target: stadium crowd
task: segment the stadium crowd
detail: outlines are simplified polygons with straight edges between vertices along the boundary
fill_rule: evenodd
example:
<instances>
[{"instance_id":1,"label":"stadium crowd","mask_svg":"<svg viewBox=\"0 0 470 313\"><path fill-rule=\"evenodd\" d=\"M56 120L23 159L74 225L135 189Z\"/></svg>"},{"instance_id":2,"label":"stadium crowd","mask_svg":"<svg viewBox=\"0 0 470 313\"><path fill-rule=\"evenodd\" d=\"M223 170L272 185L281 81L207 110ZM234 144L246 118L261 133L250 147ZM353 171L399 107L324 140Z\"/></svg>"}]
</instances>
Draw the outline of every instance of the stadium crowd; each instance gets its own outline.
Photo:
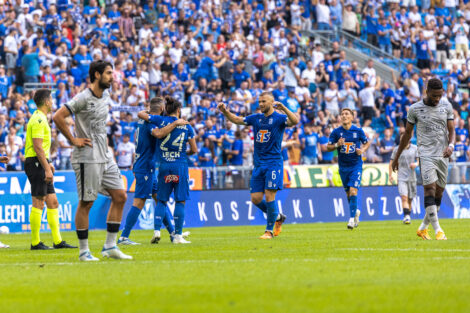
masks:
<instances>
[{"instance_id":1,"label":"stadium crowd","mask_svg":"<svg viewBox=\"0 0 470 313\"><path fill-rule=\"evenodd\" d=\"M184 103L186 114L196 131L200 153L189 160L192 166L252 165L252 134L250 128L238 128L226 121L216 108L218 102L225 101L231 111L244 115L257 111L259 93L270 90L276 99L300 116L300 124L286 132L284 142L284 161L289 164L332 163L336 152L326 152L328 137L333 128L339 125L338 112L346 106L357 113L356 122L363 126L372 144L365 157L367 162L388 162L399 137L409 105L421 98L427 79L437 76L444 80L448 97L459 116L456 120L459 143L455 147L459 161L466 161L468 156L469 103L466 87L470 85L470 63L467 59L470 16L470 4L456 0L367 0L295 0L233 1L211 0L150 0L137 2L104 0L43 0L2 0L0 7L0 153L10 155L10 163L0 170L23 170L25 125L35 108L31 88L40 83L55 87L55 109L61 107L87 86L88 67L92 60L103 59L114 64L114 81L110 91L112 100L108 126L109 147L117 157L118 165L124 169L132 167L135 147L136 115L152 97L171 95ZM314 36L302 34L301 30L343 30L409 62L409 66L395 78L393 86L381 80L374 71L374 60L370 60L364 69L347 59L340 42L335 42L328 52ZM70 169L71 145L53 126L52 160L59 169ZM414 72L413 62L421 70ZM73 129L73 119L67 121Z\"/></svg>"}]
</instances>

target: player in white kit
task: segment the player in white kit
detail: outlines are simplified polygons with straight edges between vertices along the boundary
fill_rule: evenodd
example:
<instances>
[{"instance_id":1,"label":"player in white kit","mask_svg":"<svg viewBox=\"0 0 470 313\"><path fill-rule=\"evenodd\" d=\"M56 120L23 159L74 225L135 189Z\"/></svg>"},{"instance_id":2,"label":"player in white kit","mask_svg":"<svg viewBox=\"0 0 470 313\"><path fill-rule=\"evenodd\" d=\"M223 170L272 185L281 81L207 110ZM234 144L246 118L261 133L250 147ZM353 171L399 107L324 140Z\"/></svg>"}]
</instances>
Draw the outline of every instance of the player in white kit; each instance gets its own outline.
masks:
<instances>
[{"instance_id":1,"label":"player in white kit","mask_svg":"<svg viewBox=\"0 0 470 313\"><path fill-rule=\"evenodd\" d=\"M74 97L70 102L59 109L54 116L53 119L57 127L74 147L72 158L72 165L76 176L77 190L79 197L79 203L76 214L75 221L80 248L79 257L80 261L99 261L90 252L88 245L89 212L99 193L110 194L112 200L107 219L107 237L101 253L103 257L119 259L132 259L132 257L122 253L116 245L116 241L122 217L123 209L127 196L120 173L119 169L112 155L108 150L106 122L109 113L110 97L108 90L113 81L113 66L108 62L100 60L91 63L89 73L91 86ZM73 137L64 119L74 114L76 129L75 127L77 137Z\"/></svg>"},{"instance_id":2,"label":"player in white kit","mask_svg":"<svg viewBox=\"0 0 470 313\"><path fill-rule=\"evenodd\" d=\"M449 157L453 154L455 138L454 117L452 105L446 98L442 98L444 92L442 82L438 78L433 78L428 81L426 92L426 97L422 100L417 102L411 106L408 112L407 123L405 132L401 139L395 158L392 163L392 169L395 171L399 169L399 160L402 153L409 143L415 124L417 129L417 141L420 168L423 181L426 213L422 223L417 231L417 235L425 240L431 240L426 227L430 224L434 227L437 240L447 240L445 234L439 224L437 211L438 212L447 180Z\"/></svg>"}]
</instances>

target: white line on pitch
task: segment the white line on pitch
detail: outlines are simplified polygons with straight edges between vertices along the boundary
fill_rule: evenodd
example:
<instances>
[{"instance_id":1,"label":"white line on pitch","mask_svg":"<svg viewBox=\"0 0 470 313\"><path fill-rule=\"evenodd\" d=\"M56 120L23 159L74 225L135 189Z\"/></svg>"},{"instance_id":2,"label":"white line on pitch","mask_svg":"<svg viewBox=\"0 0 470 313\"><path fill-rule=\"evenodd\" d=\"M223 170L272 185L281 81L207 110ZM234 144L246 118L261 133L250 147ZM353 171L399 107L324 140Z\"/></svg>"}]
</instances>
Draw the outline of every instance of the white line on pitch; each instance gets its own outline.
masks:
<instances>
[{"instance_id":1,"label":"white line on pitch","mask_svg":"<svg viewBox=\"0 0 470 313\"><path fill-rule=\"evenodd\" d=\"M334 248L334 250L356 251L411 251L428 252L426 251L433 252L469 252L470 254L470 249L444 249L428 248L430 249L424 248Z\"/></svg>"}]
</instances>

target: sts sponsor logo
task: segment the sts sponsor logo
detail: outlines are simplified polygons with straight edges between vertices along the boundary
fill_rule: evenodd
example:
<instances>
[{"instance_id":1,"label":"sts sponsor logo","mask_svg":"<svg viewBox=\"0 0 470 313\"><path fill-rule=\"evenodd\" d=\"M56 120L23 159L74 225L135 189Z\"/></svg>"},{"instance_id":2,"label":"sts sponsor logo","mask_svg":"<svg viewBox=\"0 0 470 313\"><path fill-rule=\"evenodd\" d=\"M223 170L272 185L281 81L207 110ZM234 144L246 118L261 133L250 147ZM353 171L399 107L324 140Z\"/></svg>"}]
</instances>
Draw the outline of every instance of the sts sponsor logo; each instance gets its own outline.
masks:
<instances>
[{"instance_id":1,"label":"sts sponsor logo","mask_svg":"<svg viewBox=\"0 0 470 313\"><path fill-rule=\"evenodd\" d=\"M259 130L256 136L256 141L260 143L268 142L270 139L271 132L270 132L267 130Z\"/></svg>"},{"instance_id":2,"label":"sts sponsor logo","mask_svg":"<svg viewBox=\"0 0 470 313\"><path fill-rule=\"evenodd\" d=\"M347 142L345 142L341 147L340 153L349 154L354 153L356 151L356 147L355 143Z\"/></svg>"}]
</instances>

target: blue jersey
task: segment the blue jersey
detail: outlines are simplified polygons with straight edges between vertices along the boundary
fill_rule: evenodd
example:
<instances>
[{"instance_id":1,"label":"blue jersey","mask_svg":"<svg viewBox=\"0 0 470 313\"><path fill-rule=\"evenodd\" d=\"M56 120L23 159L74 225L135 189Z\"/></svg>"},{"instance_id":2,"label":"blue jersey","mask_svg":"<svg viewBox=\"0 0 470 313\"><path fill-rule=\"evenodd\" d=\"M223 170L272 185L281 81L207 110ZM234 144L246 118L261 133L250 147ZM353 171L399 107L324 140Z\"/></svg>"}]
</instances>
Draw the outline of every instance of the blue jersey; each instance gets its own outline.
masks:
<instances>
[{"instance_id":1,"label":"blue jersey","mask_svg":"<svg viewBox=\"0 0 470 313\"><path fill-rule=\"evenodd\" d=\"M136 156L135 161L133 167L133 172L136 173L146 174L154 171L155 167L155 157L154 157L156 145L156 138L151 134L153 129L155 128L155 125L146 122L142 120L138 120L138 125L136 137Z\"/></svg>"},{"instance_id":2,"label":"blue jersey","mask_svg":"<svg viewBox=\"0 0 470 313\"><path fill-rule=\"evenodd\" d=\"M340 169L343 168L353 168L357 166L362 165L362 157L356 153L356 149L360 148L362 144L366 144L368 140L363 130L353 124L348 131L341 126L333 130L329 138L329 144L333 145L337 143L340 138L344 138L345 142L343 146L338 147L338 161Z\"/></svg>"},{"instance_id":3,"label":"blue jersey","mask_svg":"<svg viewBox=\"0 0 470 313\"><path fill-rule=\"evenodd\" d=\"M302 140L306 141L305 142L305 147L302 151L302 155L309 157L317 157L318 155L317 149L317 145L319 141L319 137L317 133L312 133L310 134L305 134L301 136Z\"/></svg>"},{"instance_id":4,"label":"blue jersey","mask_svg":"<svg viewBox=\"0 0 470 313\"><path fill-rule=\"evenodd\" d=\"M283 138L284 131L287 125L287 116L279 113L276 111L267 117L263 114L253 114L244 118L244 122L248 125L253 126L254 138L254 165L257 166L268 164L278 164L283 162L281 151L281 147Z\"/></svg>"},{"instance_id":5,"label":"blue jersey","mask_svg":"<svg viewBox=\"0 0 470 313\"><path fill-rule=\"evenodd\" d=\"M187 157L186 148L188 140L194 138L194 131L190 125L177 126L170 134L168 134L165 138L157 140L157 144L159 148L160 152L158 156L161 164L168 163L187 163ZM150 115L149 122L155 125L159 128L162 128L172 123L178 119L172 116L164 116Z\"/></svg>"}]
</instances>

